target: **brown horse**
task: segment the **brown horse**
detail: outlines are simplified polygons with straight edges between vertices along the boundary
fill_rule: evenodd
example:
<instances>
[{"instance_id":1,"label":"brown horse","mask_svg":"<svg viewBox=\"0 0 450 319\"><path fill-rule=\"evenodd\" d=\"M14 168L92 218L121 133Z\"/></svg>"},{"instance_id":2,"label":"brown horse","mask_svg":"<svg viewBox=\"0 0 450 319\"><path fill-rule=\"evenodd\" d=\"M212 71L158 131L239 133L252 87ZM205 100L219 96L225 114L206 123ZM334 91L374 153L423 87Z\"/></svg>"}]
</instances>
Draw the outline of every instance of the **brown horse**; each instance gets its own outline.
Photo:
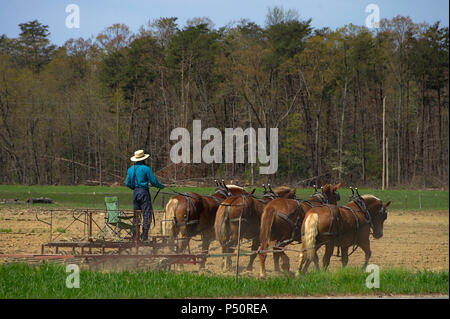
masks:
<instances>
[{"instance_id":1,"label":"brown horse","mask_svg":"<svg viewBox=\"0 0 450 319\"><path fill-rule=\"evenodd\" d=\"M202 240L202 251L207 254L211 241L215 239L214 228L214 222L217 210L221 202L232 195L249 194L246 190L238 186L232 185L223 185L217 187L215 191L212 195L201 195L196 193L190 192L183 193L172 197L166 205L166 213L172 218L171 237L174 240L179 234L184 238L181 242L177 250L180 252L184 251L188 245L191 237L201 234ZM200 264L201 269L205 267L205 260L202 260Z\"/></svg>"},{"instance_id":2,"label":"brown horse","mask_svg":"<svg viewBox=\"0 0 450 319\"><path fill-rule=\"evenodd\" d=\"M242 195L229 197L221 203L217 212L214 226L217 240L221 243L223 253L233 253L234 249L232 246L236 245L238 241L239 223L239 219L241 218L240 238L252 240L251 251L256 251L259 245L259 236L261 215L266 204L270 201L278 197L285 198L295 198L296 189L290 189L289 187L281 186L272 191L265 191L262 200L249 195ZM223 269L227 270L231 269L232 263L231 256L227 256L226 260L223 264ZM257 254L252 254L246 270L252 270L254 260Z\"/></svg>"},{"instance_id":3,"label":"brown horse","mask_svg":"<svg viewBox=\"0 0 450 319\"><path fill-rule=\"evenodd\" d=\"M327 203L331 203L336 204L340 197L337 191L341 183L334 186L330 184L322 185L322 192L315 192L309 200L304 200L282 199L284 198L275 199L265 206L261 219L259 259L260 261L260 276L264 277L266 272L265 267L265 260L267 254L263 252L268 248L269 241L277 241L273 249L279 251L273 252L275 271L280 271L279 262L280 256L283 262L282 267L283 271L289 272L289 259L281 248L294 241L301 241L300 229L305 213L313 207Z\"/></svg>"},{"instance_id":4,"label":"brown horse","mask_svg":"<svg viewBox=\"0 0 450 319\"><path fill-rule=\"evenodd\" d=\"M383 224L387 217L387 213L386 209L391 203L389 200L384 206L381 200L372 195L360 195L351 197L352 200L344 206L326 205L313 208L306 213L302 226L302 241L303 251L300 255L300 263L298 274L306 272L312 260L314 261L316 268L319 269L317 251L322 245L325 245L325 253L323 257L323 267L327 270L334 247L337 246L341 248L342 264L345 268L348 262L348 248L353 245L355 249L360 246L365 254L365 258L364 269L367 265L371 254L369 237L371 228L373 231L373 236L377 239L383 237Z\"/></svg>"}]
</instances>

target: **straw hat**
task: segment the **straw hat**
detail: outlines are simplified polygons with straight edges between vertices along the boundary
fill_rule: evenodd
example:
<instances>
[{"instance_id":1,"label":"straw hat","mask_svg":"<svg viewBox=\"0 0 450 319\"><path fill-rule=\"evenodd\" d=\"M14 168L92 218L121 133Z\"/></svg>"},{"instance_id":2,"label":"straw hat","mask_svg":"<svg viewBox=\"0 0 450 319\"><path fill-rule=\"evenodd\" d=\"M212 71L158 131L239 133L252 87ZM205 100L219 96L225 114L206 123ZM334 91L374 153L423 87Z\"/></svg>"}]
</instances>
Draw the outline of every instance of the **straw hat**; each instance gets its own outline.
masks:
<instances>
[{"instance_id":1,"label":"straw hat","mask_svg":"<svg viewBox=\"0 0 450 319\"><path fill-rule=\"evenodd\" d=\"M129 159L134 162L142 161L148 158L149 156L149 154L145 154L143 150L137 150L136 152L135 150L134 156L133 156Z\"/></svg>"}]
</instances>

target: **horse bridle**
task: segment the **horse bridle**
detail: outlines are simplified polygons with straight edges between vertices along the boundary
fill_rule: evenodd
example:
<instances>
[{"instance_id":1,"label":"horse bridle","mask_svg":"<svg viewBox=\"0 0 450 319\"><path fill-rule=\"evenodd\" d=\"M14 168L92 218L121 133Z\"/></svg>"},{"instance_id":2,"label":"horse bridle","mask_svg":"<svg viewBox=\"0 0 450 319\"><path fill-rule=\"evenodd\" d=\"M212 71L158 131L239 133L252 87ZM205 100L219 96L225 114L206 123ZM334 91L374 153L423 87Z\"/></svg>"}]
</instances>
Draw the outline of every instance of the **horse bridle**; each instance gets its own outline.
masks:
<instances>
[{"instance_id":1,"label":"horse bridle","mask_svg":"<svg viewBox=\"0 0 450 319\"><path fill-rule=\"evenodd\" d=\"M372 215L371 215L363 198L359 195L351 195L350 200L354 202L361 210L365 216L370 226L374 231L374 225L372 219ZM381 207L377 214L381 214L382 218L386 220L387 214L387 213L382 201L380 200Z\"/></svg>"},{"instance_id":2,"label":"horse bridle","mask_svg":"<svg viewBox=\"0 0 450 319\"><path fill-rule=\"evenodd\" d=\"M266 199L274 200L275 198L279 198L280 196L274 192L272 191L266 191L268 192L264 192L262 200L263 199L268 198Z\"/></svg>"},{"instance_id":3,"label":"horse bridle","mask_svg":"<svg viewBox=\"0 0 450 319\"><path fill-rule=\"evenodd\" d=\"M329 201L327 194L324 191L323 193L323 189L321 186L322 191L320 192L319 192L316 190L314 194L312 196L317 198L322 202L325 204L330 202ZM339 201L340 201L340 196L339 192L334 189L333 192L336 198L336 202ZM324 198L319 198L322 197Z\"/></svg>"},{"instance_id":4,"label":"horse bridle","mask_svg":"<svg viewBox=\"0 0 450 319\"><path fill-rule=\"evenodd\" d=\"M326 194L327 193L320 192L316 192L311 196L313 197L320 201L320 202L324 204L329 202L328 197Z\"/></svg>"},{"instance_id":5,"label":"horse bridle","mask_svg":"<svg viewBox=\"0 0 450 319\"><path fill-rule=\"evenodd\" d=\"M336 202L339 201L340 201L340 194L337 190L333 190L333 192L336 198Z\"/></svg>"},{"instance_id":6,"label":"horse bridle","mask_svg":"<svg viewBox=\"0 0 450 319\"><path fill-rule=\"evenodd\" d=\"M215 196L213 195L215 194L218 193L222 195L226 198L230 197L232 195L231 192L227 191L225 193L225 190L221 188L217 188L215 192L214 193L214 194L210 195L208 196Z\"/></svg>"}]
</instances>

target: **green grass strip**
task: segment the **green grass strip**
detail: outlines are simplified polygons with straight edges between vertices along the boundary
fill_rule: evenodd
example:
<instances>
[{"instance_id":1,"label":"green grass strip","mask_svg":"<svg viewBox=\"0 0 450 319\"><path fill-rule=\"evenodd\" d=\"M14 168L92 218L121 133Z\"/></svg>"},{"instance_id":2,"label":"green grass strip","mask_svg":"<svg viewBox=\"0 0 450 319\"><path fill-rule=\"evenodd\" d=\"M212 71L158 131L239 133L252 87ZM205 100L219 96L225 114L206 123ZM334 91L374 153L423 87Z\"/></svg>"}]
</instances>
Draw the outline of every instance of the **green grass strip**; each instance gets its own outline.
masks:
<instances>
[{"instance_id":1,"label":"green grass strip","mask_svg":"<svg viewBox=\"0 0 450 319\"><path fill-rule=\"evenodd\" d=\"M104 209L104 197L110 195L115 195L119 197L119 203L121 208L126 209L132 209L132 191L126 187L90 186L37 186L15 185L0 185L0 199L18 199L24 202L27 198L50 197L56 204L32 204L33 208L39 206L50 208L97 208ZM392 201L389 210L449 210L449 192L436 190L390 190L368 189L363 188L359 190L361 194L371 194L380 198L383 202ZM201 194L213 194L215 187L173 187L177 192L195 192ZM296 194L298 199L306 199L310 198L314 190L311 188L298 188ZM339 191L342 199L338 204L343 205L348 202L351 191L347 188L341 188ZM163 196L163 192L171 193L170 189L163 189L153 204L155 209L162 209L161 201ZM262 187L258 187L255 194L260 197L263 191ZM166 204L172 195L165 194L164 199ZM9 206L18 208L27 206L26 204L18 205L14 204ZM156 188L151 188L152 199L156 193ZM246 187L249 192L254 187ZM0 207L6 207L3 203Z\"/></svg>"},{"instance_id":2,"label":"green grass strip","mask_svg":"<svg viewBox=\"0 0 450 319\"><path fill-rule=\"evenodd\" d=\"M369 274L360 269L350 267L331 271L324 271L312 272L298 278L293 278L285 276L273 277L261 280L256 278L242 277L236 282L233 276L223 276L201 275L189 273L175 273L159 271L155 272L143 271L132 272L126 271L105 273L81 270L80 275L80 288L66 288L66 279L69 274L64 266L43 263L38 267L21 264L0 265L0 298L176 298L199 297L203 298L226 297L246 297L284 295L310 296L321 295L355 295L404 294L412 295L417 294L448 294L449 288L449 270L436 272L426 270L420 271L413 271L401 268L389 268L380 270L380 287L372 289L366 288L366 279Z\"/></svg>"}]
</instances>

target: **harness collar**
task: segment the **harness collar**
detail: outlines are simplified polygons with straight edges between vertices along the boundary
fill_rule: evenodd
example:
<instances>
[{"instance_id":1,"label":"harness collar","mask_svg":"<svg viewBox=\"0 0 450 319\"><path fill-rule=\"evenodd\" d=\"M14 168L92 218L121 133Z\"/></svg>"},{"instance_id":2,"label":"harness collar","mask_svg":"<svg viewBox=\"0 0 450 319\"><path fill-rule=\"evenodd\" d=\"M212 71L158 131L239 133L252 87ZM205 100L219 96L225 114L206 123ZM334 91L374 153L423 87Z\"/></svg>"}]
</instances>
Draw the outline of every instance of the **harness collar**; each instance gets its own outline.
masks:
<instances>
[{"instance_id":1,"label":"harness collar","mask_svg":"<svg viewBox=\"0 0 450 319\"><path fill-rule=\"evenodd\" d=\"M317 199L320 203L325 204L329 203L328 197L325 193L321 192L315 192L312 196L312 197Z\"/></svg>"},{"instance_id":2,"label":"harness collar","mask_svg":"<svg viewBox=\"0 0 450 319\"><path fill-rule=\"evenodd\" d=\"M219 188L210 196L215 196L213 195L217 193L220 194L226 198L230 197L232 194L229 192L225 192L223 189Z\"/></svg>"}]
</instances>

